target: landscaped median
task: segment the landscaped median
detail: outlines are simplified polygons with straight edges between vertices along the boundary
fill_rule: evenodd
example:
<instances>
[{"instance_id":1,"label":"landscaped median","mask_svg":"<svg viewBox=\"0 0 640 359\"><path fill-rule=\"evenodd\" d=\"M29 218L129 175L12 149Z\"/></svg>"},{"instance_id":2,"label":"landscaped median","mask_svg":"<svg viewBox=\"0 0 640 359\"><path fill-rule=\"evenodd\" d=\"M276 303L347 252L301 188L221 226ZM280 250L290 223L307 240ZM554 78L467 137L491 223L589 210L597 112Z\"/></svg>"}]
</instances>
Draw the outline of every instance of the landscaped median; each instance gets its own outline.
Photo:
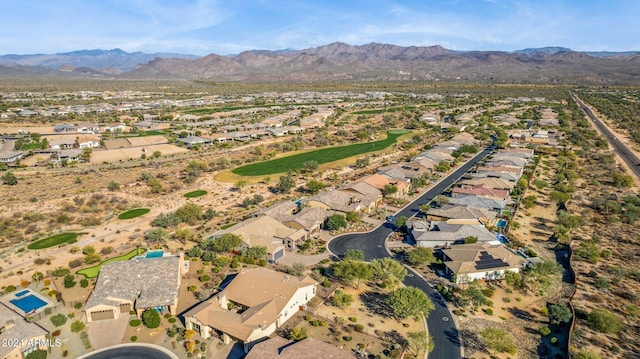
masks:
<instances>
[{"instance_id":1,"label":"landscaped median","mask_svg":"<svg viewBox=\"0 0 640 359\"><path fill-rule=\"evenodd\" d=\"M43 249L51 247L62 244L69 244L77 242L77 238L81 233L77 233L69 232L67 233L62 233L45 238L34 242L29 244L27 248L32 250Z\"/></svg>"},{"instance_id":2,"label":"landscaped median","mask_svg":"<svg viewBox=\"0 0 640 359\"><path fill-rule=\"evenodd\" d=\"M105 264L113 262L128 260L147 251L143 248L139 248L129 252L126 254L116 257L108 259L92 267L87 268L83 269L77 271L76 274L84 276L89 279L97 277L100 271L101 267Z\"/></svg>"},{"instance_id":3,"label":"landscaped median","mask_svg":"<svg viewBox=\"0 0 640 359\"><path fill-rule=\"evenodd\" d=\"M400 129L387 131L387 138L383 140L339 146L334 146L303 152L288 156L266 161L254 163L239 167L232 170L231 173L240 176L262 176L288 172L302 169L306 161L315 161L320 165L364 154L383 150L395 143L399 137L410 133L412 131Z\"/></svg>"},{"instance_id":4,"label":"landscaped median","mask_svg":"<svg viewBox=\"0 0 640 359\"><path fill-rule=\"evenodd\" d=\"M141 216L150 212L150 208L136 208L138 209L133 209L122 213L118 215L118 219L124 220L128 219L132 219Z\"/></svg>"}]
</instances>

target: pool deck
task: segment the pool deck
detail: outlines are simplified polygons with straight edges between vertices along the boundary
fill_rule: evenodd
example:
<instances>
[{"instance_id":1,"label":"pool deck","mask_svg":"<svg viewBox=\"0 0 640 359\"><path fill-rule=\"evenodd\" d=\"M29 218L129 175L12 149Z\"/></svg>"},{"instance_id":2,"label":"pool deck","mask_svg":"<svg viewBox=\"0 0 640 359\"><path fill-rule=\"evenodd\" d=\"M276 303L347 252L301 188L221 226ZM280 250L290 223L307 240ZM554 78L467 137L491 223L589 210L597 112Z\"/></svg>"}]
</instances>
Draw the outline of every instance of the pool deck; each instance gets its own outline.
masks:
<instances>
[{"instance_id":1,"label":"pool deck","mask_svg":"<svg viewBox=\"0 0 640 359\"><path fill-rule=\"evenodd\" d=\"M1 298L1 302L13 310L20 315L24 317L42 312L48 307L56 305L50 298L31 288L22 289L14 293L10 293L6 295ZM18 306L11 302L13 300L19 300L29 297L27 296L32 295L46 303L46 304L34 310L36 311L25 312Z\"/></svg>"}]
</instances>

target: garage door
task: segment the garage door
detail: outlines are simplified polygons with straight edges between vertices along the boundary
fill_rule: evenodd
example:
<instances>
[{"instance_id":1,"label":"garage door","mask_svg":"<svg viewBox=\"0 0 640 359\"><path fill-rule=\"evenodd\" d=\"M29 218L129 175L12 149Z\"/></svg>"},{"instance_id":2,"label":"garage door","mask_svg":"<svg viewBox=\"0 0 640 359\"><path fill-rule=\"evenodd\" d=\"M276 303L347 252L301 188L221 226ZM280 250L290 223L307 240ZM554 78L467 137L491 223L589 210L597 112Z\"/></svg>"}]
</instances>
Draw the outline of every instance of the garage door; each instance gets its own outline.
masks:
<instances>
[{"instance_id":1,"label":"garage door","mask_svg":"<svg viewBox=\"0 0 640 359\"><path fill-rule=\"evenodd\" d=\"M91 316L92 320L99 320L112 319L115 317L114 312L113 310L106 310L102 311L97 311L91 312Z\"/></svg>"},{"instance_id":2,"label":"garage door","mask_svg":"<svg viewBox=\"0 0 640 359\"><path fill-rule=\"evenodd\" d=\"M278 260L279 258L283 257L285 252L284 249L282 249L274 253L274 260Z\"/></svg>"},{"instance_id":3,"label":"garage door","mask_svg":"<svg viewBox=\"0 0 640 359\"><path fill-rule=\"evenodd\" d=\"M121 304L120 307L120 312L123 313L129 313L131 309L131 304L129 303L125 303L127 304Z\"/></svg>"}]
</instances>

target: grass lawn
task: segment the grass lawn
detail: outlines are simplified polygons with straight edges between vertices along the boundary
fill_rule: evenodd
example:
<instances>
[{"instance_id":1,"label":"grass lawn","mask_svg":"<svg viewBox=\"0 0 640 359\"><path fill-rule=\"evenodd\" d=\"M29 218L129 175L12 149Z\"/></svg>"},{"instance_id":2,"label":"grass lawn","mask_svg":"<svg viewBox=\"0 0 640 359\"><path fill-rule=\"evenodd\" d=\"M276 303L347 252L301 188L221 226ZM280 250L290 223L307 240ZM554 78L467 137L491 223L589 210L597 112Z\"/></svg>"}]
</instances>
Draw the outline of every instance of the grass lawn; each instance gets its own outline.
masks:
<instances>
[{"instance_id":1,"label":"grass lawn","mask_svg":"<svg viewBox=\"0 0 640 359\"><path fill-rule=\"evenodd\" d=\"M237 224L239 222L234 222L230 223L220 226L220 229L223 230L227 229Z\"/></svg>"},{"instance_id":2,"label":"grass lawn","mask_svg":"<svg viewBox=\"0 0 640 359\"><path fill-rule=\"evenodd\" d=\"M189 198L199 197L204 195L208 193L206 190L194 190L196 191L189 192L185 194L184 193L184 197Z\"/></svg>"},{"instance_id":3,"label":"grass lawn","mask_svg":"<svg viewBox=\"0 0 640 359\"><path fill-rule=\"evenodd\" d=\"M260 176L281 173L285 173L291 170L296 170L301 169L306 161L314 160L321 164L332 162L359 155L382 150L390 146L395 143L398 137L410 133L410 130L389 130L386 139L373 142L359 143L342 146L328 147L296 154L267 161L260 162L247 165L236 168L231 171L233 174L243 176Z\"/></svg>"},{"instance_id":4,"label":"grass lawn","mask_svg":"<svg viewBox=\"0 0 640 359\"><path fill-rule=\"evenodd\" d=\"M143 248L138 248L126 254L116 257L108 259L92 267L87 268L77 271L76 274L82 275L89 279L97 277L102 266L105 264L113 262L120 261L128 260L140 254L144 253L147 250Z\"/></svg>"},{"instance_id":5,"label":"grass lawn","mask_svg":"<svg viewBox=\"0 0 640 359\"><path fill-rule=\"evenodd\" d=\"M43 249L58 245L65 243L73 243L77 242L77 237L82 233L63 233L45 238L34 242L28 245L27 248L32 250L37 249Z\"/></svg>"},{"instance_id":6,"label":"grass lawn","mask_svg":"<svg viewBox=\"0 0 640 359\"><path fill-rule=\"evenodd\" d=\"M135 218L141 216L150 212L150 208L137 208L139 209L134 209L121 213L118 217L118 219L130 219Z\"/></svg>"}]
</instances>

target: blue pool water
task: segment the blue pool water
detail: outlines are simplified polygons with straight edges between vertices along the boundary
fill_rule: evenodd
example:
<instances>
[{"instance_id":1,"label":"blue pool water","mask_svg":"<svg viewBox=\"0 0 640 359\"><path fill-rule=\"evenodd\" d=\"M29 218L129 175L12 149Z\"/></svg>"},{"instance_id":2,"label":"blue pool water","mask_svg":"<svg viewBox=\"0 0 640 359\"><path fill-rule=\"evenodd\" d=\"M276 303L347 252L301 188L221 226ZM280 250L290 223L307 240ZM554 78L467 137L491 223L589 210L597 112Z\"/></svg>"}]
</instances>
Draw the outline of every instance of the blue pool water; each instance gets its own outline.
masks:
<instances>
[{"instance_id":1,"label":"blue pool water","mask_svg":"<svg viewBox=\"0 0 640 359\"><path fill-rule=\"evenodd\" d=\"M29 290L25 290L21 291L15 294L16 297L21 297L26 294L30 292Z\"/></svg>"},{"instance_id":2,"label":"blue pool water","mask_svg":"<svg viewBox=\"0 0 640 359\"><path fill-rule=\"evenodd\" d=\"M508 222L504 219L500 219L497 224L497 227L500 228L504 229L507 223Z\"/></svg>"},{"instance_id":3,"label":"blue pool water","mask_svg":"<svg viewBox=\"0 0 640 359\"><path fill-rule=\"evenodd\" d=\"M30 313L32 310L36 310L42 307L47 305L47 302L46 302L32 294L28 295L18 299L10 300L10 304L11 303L20 309L26 314Z\"/></svg>"},{"instance_id":4,"label":"blue pool water","mask_svg":"<svg viewBox=\"0 0 640 359\"><path fill-rule=\"evenodd\" d=\"M149 259L150 258L161 258L163 255L163 251L149 251L145 256L145 258Z\"/></svg>"},{"instance_id":5,"label":"blue pool water","mask_svg":"<svg viewBox=\"0 0 640 359\"><path fill-rule=\"evenodd\" d=\"M509 241L505 236L501 234L497 234L496 236L499 241L504 244L509 243Z\"/></svg>"}]
</instances>

